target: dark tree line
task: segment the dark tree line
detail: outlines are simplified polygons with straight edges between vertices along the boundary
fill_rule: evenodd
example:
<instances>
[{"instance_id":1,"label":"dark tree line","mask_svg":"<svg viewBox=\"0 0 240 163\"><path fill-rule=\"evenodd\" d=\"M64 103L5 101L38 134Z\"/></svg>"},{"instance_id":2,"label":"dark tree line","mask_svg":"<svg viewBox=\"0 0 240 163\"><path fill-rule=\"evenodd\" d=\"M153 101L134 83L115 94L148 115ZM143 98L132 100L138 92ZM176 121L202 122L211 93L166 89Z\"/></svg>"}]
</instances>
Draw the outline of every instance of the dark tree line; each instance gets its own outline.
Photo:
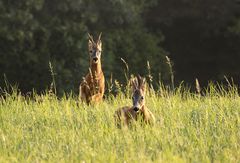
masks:
<instances>
[{"instance_id":1,"label":"dark tree line","mask_svg":"<svg viewBox=\"0 0 240 163\"><path fill-rule=\"evenodd\" d=\"M146 15L145 19L146 21L146 25L151 32L152 33L156 33L160 32L165 38L161 46L167 51L174 62L176 72L175 76L179 82L183 80L189 83L193 83L195 78L199 79L201 84L206 85L208 81L224 81L224 76L234 78L236 83L239 83L240 77L240 32L240 3L236 0L210 0L206 1L202 0L170 0L166 1L162 0L158 0L158 4L153 7Z\"/></svg>"},{"instance_id":2,"label":"dark tree line","mask_svg":"<svg viewBox=\"0 0 240 163\"><path fill-rule=\"evenodd\" d=\"M103 68L108 81L111 76L123 83L125 82L125 66L121 59L125 59L129 66L130 73L148 74L147 61L149 61L154 82L161 80L166 83L170 82L169 68L164 57L168 54L173 61L176 81L184 80L190 83L197 77L201 82L205 83L209 80L223 80L224 75L239 78L240 66L240 6L237 0L167 0L91 0L27 0L21 1L7 0L0 0L0 86L4 87L4 75L11 84L18 83L20 89L25 92L35 89L41 91L49 87L52 80L48 62L52 63L55 75L57 88L59 92L74 90L77 93L79 83L82 77L88 71L89 57L87 51L87 32L97 35L102 31L103 51Z\"/></svg>"}]
</instances>

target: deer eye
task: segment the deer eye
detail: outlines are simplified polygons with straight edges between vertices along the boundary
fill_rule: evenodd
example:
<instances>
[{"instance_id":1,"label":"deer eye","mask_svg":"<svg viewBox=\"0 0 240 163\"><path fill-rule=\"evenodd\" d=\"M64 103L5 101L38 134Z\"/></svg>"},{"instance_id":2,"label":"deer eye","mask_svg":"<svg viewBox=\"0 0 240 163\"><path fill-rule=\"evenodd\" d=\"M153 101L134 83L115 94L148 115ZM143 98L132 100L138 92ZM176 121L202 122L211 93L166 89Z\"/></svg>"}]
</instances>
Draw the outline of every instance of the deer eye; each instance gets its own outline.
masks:
<instances>
[{"instance_id":1,"label":"deer eye","mask_svg":"<svg viewBox=\"0 0 240 163\"><path fill-rule=\"evenodd\" d=\"M94 51L91 50L88 52L92 53Z\"/></svg>"},{"instance_id":2,"label":"deer eye","mask_svg":"<svg viewBox=\"0 0 240 163\"><path fill-rule=\"evenodd\" d=\"M141 96L141 100L145 99L143 98L145 97Z\"/></svg>"}]
</instances>

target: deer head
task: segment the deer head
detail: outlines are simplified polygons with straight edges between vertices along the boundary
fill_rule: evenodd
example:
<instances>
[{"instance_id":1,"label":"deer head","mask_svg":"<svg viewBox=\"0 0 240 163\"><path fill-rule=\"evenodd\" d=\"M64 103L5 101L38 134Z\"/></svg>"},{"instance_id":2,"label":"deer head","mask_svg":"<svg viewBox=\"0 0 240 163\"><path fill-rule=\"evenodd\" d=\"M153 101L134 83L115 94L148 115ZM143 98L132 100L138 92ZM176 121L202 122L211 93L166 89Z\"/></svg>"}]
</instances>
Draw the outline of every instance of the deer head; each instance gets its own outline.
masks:
<instances>
[{"instance_id":1,"label":"deer head","mask_svg":"<svg viewBox=\"0 0 240 163\"><path fill-rule=\"evenodd\" d=\"M144 111L142 110L144 105L145 105L145 95L146 85L145 78L142 78L139 74L138 76L131 80L132 89L133 93L132 98L133 105L133 109L135 112Z\"/></svg>"},{"instance_id":2,"label":"deer head","mask_svg":"<svg viewBox=\"0 0 240 163\"><path fill-rule=\"evenodd\" d=\"M92 36L88 33L89 40L88 45L89 52L90 58L90 62L93 64L98 64L96 63L100 62L102 49L101 34L102 33L100 33L97 41L95 42Z\"/></svg>"}]
</instances>

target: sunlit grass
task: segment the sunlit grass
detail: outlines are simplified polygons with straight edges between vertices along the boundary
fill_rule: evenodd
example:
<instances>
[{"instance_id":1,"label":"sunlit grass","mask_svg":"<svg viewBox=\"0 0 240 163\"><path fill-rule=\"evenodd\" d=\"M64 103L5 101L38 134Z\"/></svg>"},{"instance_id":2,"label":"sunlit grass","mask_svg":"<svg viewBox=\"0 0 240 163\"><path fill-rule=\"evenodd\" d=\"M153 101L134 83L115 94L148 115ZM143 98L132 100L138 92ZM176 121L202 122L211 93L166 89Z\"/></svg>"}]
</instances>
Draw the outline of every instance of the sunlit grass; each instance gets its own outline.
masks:
<instances>
[{"instance_id":1,"label":"sunlit grass","mask_svg":"<svg viewBox=\"0 0 240 163\"><path fill-rule=\"evenodd\" d=\"M10 95L5 94L0 100L0 162L37 162L41 161L54 162L125 162L216 162L240 162L240 99L235 88L225 92L224 89L218 90L213 86L210 86L207 92L204 96L193 94L186 90L180 88L173 93L164 90L158 93L154 92L147 96L147 105L154 114L157 120L156 124L153 127L137 125L131 129L117 129L114 124L113 114L118 107L127 105L131 105L131 101L122 94L115 98L111 97L107 98L103 103L95 106L87 106L78 102L76 98L71 96L58 99L55 95L47 93L43 95L33 95L33 98L26 98L15 92Z\"/></svg>"}]
</instances>

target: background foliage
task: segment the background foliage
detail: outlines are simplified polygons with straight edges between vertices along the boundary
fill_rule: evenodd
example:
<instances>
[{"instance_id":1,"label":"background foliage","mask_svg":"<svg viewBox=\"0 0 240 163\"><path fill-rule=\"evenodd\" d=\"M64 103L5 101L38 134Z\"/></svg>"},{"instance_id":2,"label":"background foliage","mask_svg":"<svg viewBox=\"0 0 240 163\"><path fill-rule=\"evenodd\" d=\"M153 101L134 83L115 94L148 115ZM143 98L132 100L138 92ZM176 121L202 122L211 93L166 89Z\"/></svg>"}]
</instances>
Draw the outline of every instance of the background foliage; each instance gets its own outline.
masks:
<instances>
[{"instance_id":1,"label":"background foliage","mask_svg":"<svg viewBox=\"0 0 240 163\"><path fill-rule=\"evenodd\" d=\"M225 75L234 77L237 81L239 77L240 41L240 32L239 3L235 0L211 0L204 2L197 0L171 0L167 1L159 0L81 0L26 0L22 1L6 0L0 0L0 85L4 87L4 75L11 84L18 83L21 90L25 92L35 89L39 92L49 86L52 80L48 62L52 62L55 74L57 87L59 92L73 90L77 92L81 77L86 74L88 68L87 39L87 31L95 36L103 31L103 68L108 81L111 76L124 83L124 65L120 58L124 59L128 62L131 73L147 74L147 61L150 61L154 81L162 80L167 83L169 82L169 69L166 63L165 55L169 55L173 59L176 78L177 81L184 80L190 84L197 76L202 84L210 80L222 80Z\"/></svg>"}]
</instances>

